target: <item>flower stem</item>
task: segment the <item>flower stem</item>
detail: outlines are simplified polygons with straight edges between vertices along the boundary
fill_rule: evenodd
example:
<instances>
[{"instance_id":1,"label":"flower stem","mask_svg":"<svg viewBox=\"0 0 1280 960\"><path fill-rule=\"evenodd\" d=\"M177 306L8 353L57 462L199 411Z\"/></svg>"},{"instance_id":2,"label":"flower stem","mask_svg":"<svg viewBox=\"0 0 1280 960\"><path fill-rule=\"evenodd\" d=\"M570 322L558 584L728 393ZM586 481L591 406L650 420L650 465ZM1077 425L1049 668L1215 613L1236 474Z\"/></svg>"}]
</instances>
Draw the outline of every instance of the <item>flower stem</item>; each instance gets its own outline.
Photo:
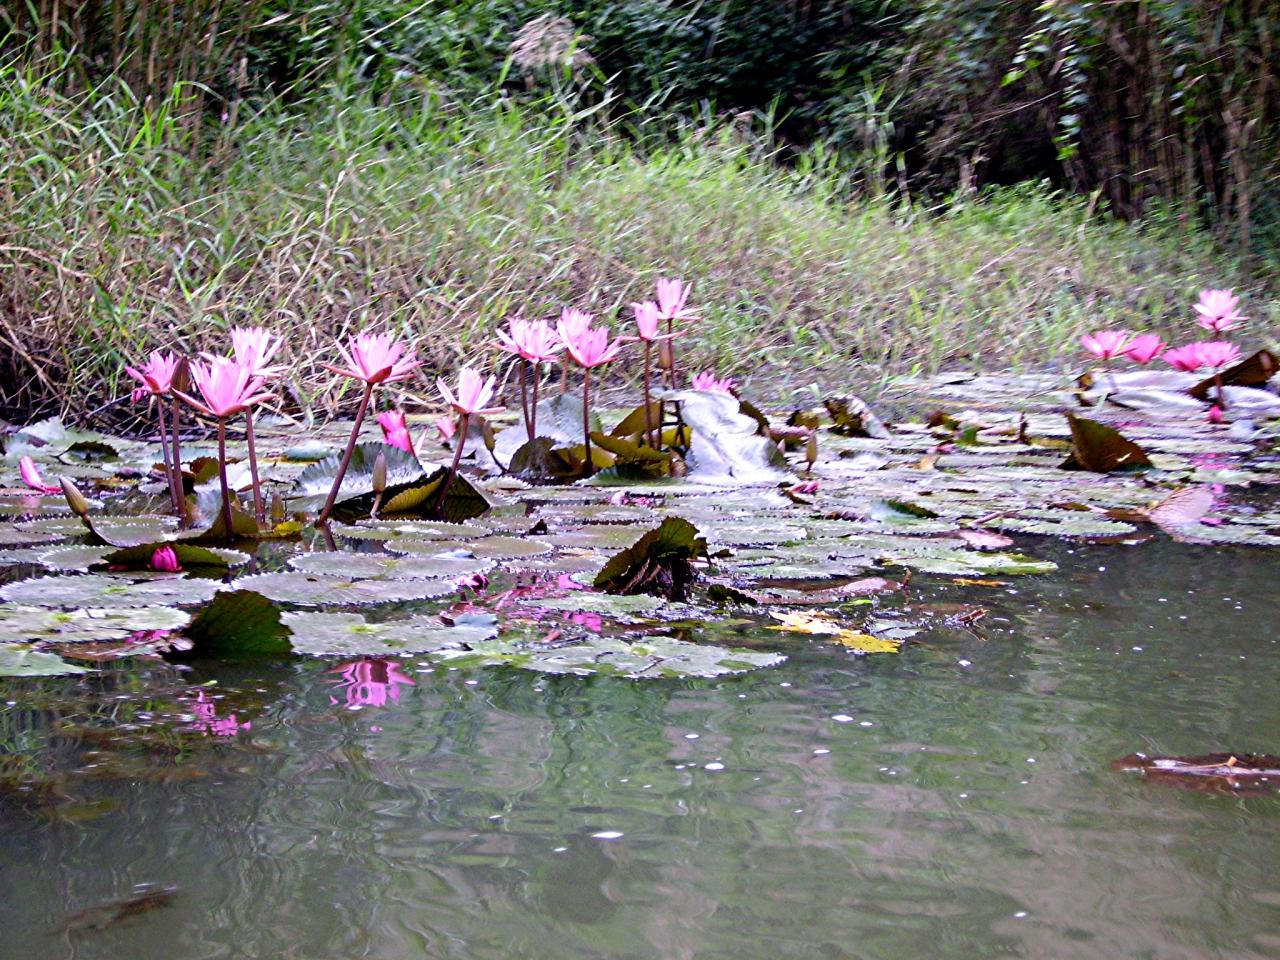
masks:
<instances>
[{"instance_id":1,"label":"flower stem","mask_svg":"<svg viewBox=\"0 0 1280 960\"><path fill-rule=\"evenodd\" d=\"M584 367L583 400L583 418L585 461L585 476L591 477L594 473L590 436L589 397L590 381L590 367Z\"/></svg>"},{"instance_id":2,"label":"flower stem","mask_svg":"<svg viewBox=\"0 0 1280 960\"><path fill-rule=\"evenodd\" d=\"M245 409L246 423L246 437L251 474L255 518L260 525L265 521L265 510L261 491L258 467L256 458L253 416L251 409Z\"/></svg>"},{"instance_id":3,"label":"flower stem","mask_svg":"<svg viewBox=\"0 0 1280 960\"><path fill-rule=\"evenodd\" d=\"M532 400L530 408L530 425L529 436L530 440L536 439L537 433L537 410L540 372L536 363L533 367L532 390Z\"/></svg>"},{"instance_id":4,"label":"flower stem","mask_svg":"<svg viewBox=\"0 0 1280 960\"><path fill-rule=\"evenodd\" d=\"M645 410L646 440L649 445L656 449L658 445L654 441L651 402L651 356L652 344L647 339L644 343L643 390L643 401Z\"/></svg>"},{"instance_id":5,"label":"flower stem","mask_svg":"<svg viewBox=\"0 0 1280 960\"><path fill-rule=\"evenodd\" d=\"M528 360L522 358L520 368L520 381L522 409L528 441L533 442L534 435L528 400L527 382L530 365Z\"/></svg>"},{"instance_id":6,"label":"flower stem","mask_svg":"<svg viewBox=\"0 0 1280 960\"><path fill-rule=\"evenodd\" d=\"M1221 410L1225 411L1228 405L1225 398L1224 387L1222 380L1221 370L1215 370L1214 377L1218 400L1218 404Z\"/></svg>"},{"instance_id":7,"label":"flower stem","mask_svg":"<svg viewBox=\"0 0 1280 960\"><path fill-rule=\"evenodd\" d=\"M678 389L678 382L677 373L674 331L674 324L672 318L668 318L667 325L669 356L670 361L669 368L670 386L674 389Z\"/></svg>"},{"instance_id":8,"label":"flower stem","mask_svg":"<svg viewBox=\"0 0 1280 960\"><path fill-rule=\"evenodd\" d=\"M457 475L459 466L463 453L469 428L469 414L460 413L459 427L457 433L457 441L452 462L442 488L436 507L437 515L443 517L443 511L448 493Z\"/></svg>"},{"instance_id":9,"label":"flower stem","mask_svg":"<svg viewBox=\"0 0 1280 960\"><path fill-rule=\"evenodd\" d=\"M171 435L171 452L173 467L171 486L175 497L175 507L181 519L185 513L184 499L185 493L181 467L179 440L180 401L176 395L172 398Z\"/></svg>"},{"instance_id":10,"label":"flower stem","mask_svg":"<svg viewBox=\"0 0 1280 960\"><path fill-rule=\"evenodd\" d=\"M164 460L166 480L172 508L177 512L180 508L180 501L175 488L175 474L169 450L168 428L164 402L163 398L157 398L157 407L161 447Z\"/></svg>"},{"instance_id":11,"label":"flower stem","mask_svg":"<svg viewBox=\"0 0 1280 960\"><path fill-rule=\"evenodd\" d=\"M316 527L327 523L337 498L339 490L349 465L363 420L366 414L374 385L366 382L363 393L350 436L329 494L315 521Z\"/></svg>"},{"instance_id":12,"label":"flower stem","mask_svg":"<svg viewBox=\"0 0 1280 960\"><path fill-rule=\"evenodd\" d=\"M222 501L222 516L227 544L231 543L233 538L232 511L226 464L226 420L219 417L218 422L219 461L219 471Z\"/></svg>"}]
</instances>

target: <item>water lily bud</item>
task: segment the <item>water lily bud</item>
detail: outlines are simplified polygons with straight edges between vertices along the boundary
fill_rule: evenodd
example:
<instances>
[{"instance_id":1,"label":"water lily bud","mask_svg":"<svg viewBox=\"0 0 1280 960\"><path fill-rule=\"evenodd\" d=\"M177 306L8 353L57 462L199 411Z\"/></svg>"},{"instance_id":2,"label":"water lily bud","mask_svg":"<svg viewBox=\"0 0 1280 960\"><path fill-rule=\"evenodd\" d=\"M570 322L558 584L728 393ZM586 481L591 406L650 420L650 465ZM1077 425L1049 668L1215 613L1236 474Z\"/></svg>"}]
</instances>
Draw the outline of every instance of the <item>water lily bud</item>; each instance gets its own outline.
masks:
<instances>
[{"instance_id":1,"label":"water lily bud","mask_svg":"<svg viewBox=\"0 0 1280 960\"><path fill-rule=\"evenodd\" d=\"M82 519L87 521L89 512L88 502L82 493L68 477L60 475L59 480L63 493L72 512Z\"/></svg>"},{"instance_id":2,"label":"water lily bud","mask_svg":"<svg viewBox=\"0 0 1280 960\"><path fill-rule=\"evenodd\" d=\"M818 458L818 440L816 430L810 430L806 443L806 450L805 455L809 470L811 471L814 464Z\"/></svg>"},{"instance_id":3,"label":"water lily bud","mask_svg":"<svg viewBox=\"0 0 1280 960\"><path fill-rule=\"evenodd\" d=\"M673 350L670 340L664 340L659 342L658 349L658 365L661 370L671 370L673 363Z\"/></svg>"},{"instance_id":4,"label":"water lily bud","mask_svg":"<svg viewBox=\"0 0 1280 960\"><path fill-rule=\"evenodd\" d=\"M270 502L270 516L273 523L277 524L281 522L285 519L286 509L285 501L279 492L274 492Z\"/></svg>"},{"instance_id":5,"label":"water lily bud","mask_svg":"<svg viewBox=\"0 0 1280 960\"><path fill-rule=\"evenodd\" d=\"M374 462L372 473L372 483L373 489L376 494L381 494L385 491L387 484L387 466L385 453L379 452Z\"/></svg>"},{"instance_id":6,"label":"water lily bud","mask_svg":"<svg viewBox=\"0 0 1280 960\"><path fill-rule=\"evenodd\" d=\"M164 546L156 549L150 559L149 564L150 569L159 572L181 572L182 568L175 550L170 546Z\"/></svg>"}]
</instances>

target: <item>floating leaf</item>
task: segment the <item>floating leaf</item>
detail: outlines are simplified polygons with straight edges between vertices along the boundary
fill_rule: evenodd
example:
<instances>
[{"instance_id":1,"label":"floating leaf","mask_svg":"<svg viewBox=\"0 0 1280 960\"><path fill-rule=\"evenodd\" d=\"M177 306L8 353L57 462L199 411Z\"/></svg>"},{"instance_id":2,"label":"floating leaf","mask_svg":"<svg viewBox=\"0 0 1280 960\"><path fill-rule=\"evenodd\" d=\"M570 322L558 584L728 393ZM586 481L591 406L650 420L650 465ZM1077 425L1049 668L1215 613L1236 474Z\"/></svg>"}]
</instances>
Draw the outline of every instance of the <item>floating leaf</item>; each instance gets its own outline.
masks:
<instances>
[{"instance_id":1,"label":"floating leaf","mask_svg":"<svg viewBox=\"0 0 1280 960\"><path fill-rule=\"evenodd\" d=\"M134 607L122 609L80 609L66 612L41 608L8 606L0 608L0 642L29 641L68 643L118 640L140 631L165 631L182 629L191 619L185 612L168 607Z\"/></svg>"},{"instance_id":2,"label":"floating leaf","mask_svg":"<svg viewBox=\"0 0 1280 960\"><path fill-rule=\"evenodd\" d=\"M770 611L771 615L781 622L767 629L810 635L822 636L858 654L883 653L900 653L902 639L879 637L846 628L824 613L816 612Z\"/></svg>"},{"instance_id":3,"label":"floating leaf","mask_svg":"<svg viewBox=\"0 0 1280 960\"><path fill-rule=\"evenodd\" d=\"M1111 427L1093 420L1077 417L1073 414L1066 413L1072 435L1071 452L1063 467L1067 469L1079 469L1102 473L1108 473L1116 470L1148 467L1152 465L1146 453L1136 444Z\"/></svg>"},{"instance_id":4,"label":"floating leaf","mask_svg":"<svg viewBox=\"0 0 1280 960\"><path fill-rule=\"evenodd\" d=\"M694 525L679 517L667 517L659 527L644 534L634 543L611 558L593 581L596 588L619 594L658 593L670 599L682 599L693 579L692 561L707 556L707 543Z\"/></svg>"},{"instance_id":5,"label":"floating leaf","mask_svg":"<svg viewBox=\"0 0 1280 960\"><path fill-rule=\"evenodd\" d=\"M593 612L624 616L646 613L670 607L669 603L661 598L645 594L626 596L581 590L575 590L563 596L538 598L528 602L532 605L542 609L570 612Z\"/></svg>"},{"instance_id":6,"label":"floating leaf","mask_svg":"<svg viewBox=\"0 0 1280 960\"><path fill-rule=\"evenodd\" d=\"M44 577L17 581L0 588L0 599L16 604L57 608L106 608L196 604L210 601L222 585L213 581L179 577L133 582L121 578L91 575Z\"/></svg>"},{"instance_id":7,"label":"floating leaf","mask_svg":"<svg viewBox=\"0 0 1280 960\"><path fill-rule=\"evenodd\" d=\"M223 591L196 615L184 633L193 643L193 653L198 656L220 657L287 653L291 649L279 610L264 595L248 590Z\"/></svg>"},{"instance_id":8,"label":"floating leaf","mask_svg":"<svg viewBox=\"0 0 1280 960\"><path fill-rule=\"evenodd\" d=\"M478 526L442 521L397 519L391 520L365 521L358 525L335 523L331 528L335 535L344 539L385 541L400 538L419 540L448 540L487 536L491 531Z\"/></svg>"},{"instance_id":9,"label":"floating leaf","mask_svg":"<svg viewBox=\"0 0 1280 960\"><path fill-rule=\"evenodd\" d=\"M1215 498L1213 491L1208 485L1185 487L1170 494L1148 511L1146 515L1150 520L1171 535L1176 537L1182 533L1182 528L1192 525L1200 526L1200 521L1213 507Z\"/></svg>"},{"instance_id":10,"label":"floating leaf","mask_svg":"<svg viewBox=\"0 0 1280 960\"><path fill-rule=\"evenodd\" d=\"M290 641L295 652L319 656L377 656L407 654L431 654L446 651L465 652L470 646L495 637L498 631L496 618L488 616L474 617L450 626L433 617L415 617L403 620L370 623L357 614L338 613L288 612L283 615L283 622L291 632Z\"/></svg>"},{"instance_id":11,"label":"floating leaf","mask_svg":"<svg viewBox=\"0 0 1280 960\"><path fill-rule=\"evenodd\" d=\"M537 556L552 551L552 545L540 540L496 536L468 542L436 541L422 541L410 539L393 540L387 543L387 549L399 553L411 554L436 555L452 551L464 551L478 558L509 559Z\"/></svg>"},{"instance_id":12,"label":"floating leaf","mask_svg":"<svg viewBox=\"0 0 1280 960\"><path fill-rule=\"evenodd\" d=\"M1228 795L1240 795L1250 793L1272 793L1280 791L1280 757L1243 753L1216 753L1191 757L1131 755L1112 762L1113 770L1141 772L1145 780L1190 790Z\"/></svg>"},{"instance_id":13,"label":"floating leaf","mask_svg":"<svg viewBox=\"0 0 1280 960\"><path fill-rule=\"evenodd\" d=\"M389 556L385 554L328 552L299 555L290 559L290 566L305 573L335 575L353 579L363 578L396 580L441 579L453 580L492 569L494 561L476 558L448 556Z\"/></svg>"},{"instance_id":14,"label":"floating leaf","mask_svg":"<svg viewBox=\"0 0 1280 960\"><path fill-rule=\"evenodd\" d=\"M609 637L594 637L587 641L548 649L509 646L505 649L478 649L470 662L509 665L551 674L598 675L630 679L650 679L698 677L709 678L741 673L777 665L786 660L782 654L727 648L706 644L697 644L670 638L656 637L631 642ZM466 663L468 659L464 657L454 662Z\"/></svg>"},{"instance_id":15,"label":"floating leaf","mask_svg":"<svg viewBox=\"0 0 1280 960\"><path fill-rule=\"evenodd\" d=\"M39 651L27 644L0 643L0 677L26 677L80 674L91 672L86 668L68 663L56 654Z\"/></svg>"},{"instance_id":16,"label":"floating leaf","mask_svg":"<svg viewBox=\"0 0 1280 960\"><path fill-rule=\"evenodd\" d=\"M247 564L250 559L248 555L234 550L212 549L178 541L152 543L120 549L107 553L96 563L113 567L136 570L148 569L156 550L163 548L172 550L183 569L208 568L223 570L236 566Z\"/></svg>"},{"instance_id":17,"label":"floating leaf","mask_svg":"<svg viewBox=\"0 0 1280 960\"><path fill-rule=\"evenodd\" d=\"M275 572L245 577L233 582L233 589L253 591L277 602L311 606L336 605L362 605L430 599L450 594L456 590L452 582L441 580L352 580L344 577L298 572Z\"/></svg>"}]
</instances>

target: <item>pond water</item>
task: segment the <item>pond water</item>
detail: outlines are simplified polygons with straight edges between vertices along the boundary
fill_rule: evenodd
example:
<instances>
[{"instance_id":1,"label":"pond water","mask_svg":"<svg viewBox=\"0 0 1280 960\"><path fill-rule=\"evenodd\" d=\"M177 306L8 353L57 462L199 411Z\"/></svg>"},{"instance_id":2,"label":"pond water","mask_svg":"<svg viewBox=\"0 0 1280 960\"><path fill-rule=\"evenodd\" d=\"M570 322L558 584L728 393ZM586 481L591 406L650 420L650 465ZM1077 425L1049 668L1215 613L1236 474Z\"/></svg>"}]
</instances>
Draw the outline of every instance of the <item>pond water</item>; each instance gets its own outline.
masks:
<instances>
[{"instance_id":1,"label":"pond water","mask_svg":"<svg viewBox=\"0 0 1280 960\"><path fill-rule=\"evenodd\" d=\"M47 960L244 958L670 958L1275 957L1280 949L1280 798L1179 791L1109 767L1128 753L1276 752L1280 554L1267 550L1182 545L1163 539L1137 547L1036 540L1036 554L1059 563L1056 575L1015 577L1004 588L949 588L944 599L981 604L988 615L972 627L933 627L898 655L858 658L827 642L710 624L699 638L786 650L784 665L709 681L547 676L517 669L459 669L407 660L393 700L353 710L332 661L290 659L189 665L124 661L84 677L0 681L0 741L9 772L25 763L54 774L58 802L0 793L0 956ZM231 737L178 738L157 689L213 682L242 727ZM168 887L147 908L79 911ZM107 716L125 735L94 737Z\"/></svg>"}]
</instances>

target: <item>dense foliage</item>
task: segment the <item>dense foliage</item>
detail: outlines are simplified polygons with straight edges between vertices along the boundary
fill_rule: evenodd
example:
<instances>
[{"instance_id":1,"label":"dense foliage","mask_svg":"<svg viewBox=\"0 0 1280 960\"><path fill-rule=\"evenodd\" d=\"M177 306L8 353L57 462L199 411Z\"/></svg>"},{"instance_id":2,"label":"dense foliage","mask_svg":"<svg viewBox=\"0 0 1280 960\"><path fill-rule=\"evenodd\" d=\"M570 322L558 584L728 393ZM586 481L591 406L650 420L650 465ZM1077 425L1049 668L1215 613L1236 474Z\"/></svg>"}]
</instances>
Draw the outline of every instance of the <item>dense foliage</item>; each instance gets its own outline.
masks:
<instances>
[{"instance_id":1,"label":"dense foliage","mask_svg":"<svg viewBox=\"0 0 1280 960\"><path fill-rule=\"evenodd\" d=\"M690 2L663 0L199 0L158 5L142 0L44 0L0 12L12 48L34 57L67 51L66 84L76 87L116 72L141 96L164 99L177 81L198 81L222 107L269 90L297 95L344 71L380 94L408 82L458 96L505 86L512 92L550 82L618 108L723 116L742 111L766 112L790 140L832 142L854 163L866 190L941 191L1045 178L1079 192L1094 192L1121 216L1143 216L1155 202L1172 202L1220 226L1247 250L1272 246L1280 209L1275 128L1280 110L1280 14L1268 0L1146 0L1021 3L1010 0L801 0ZM207 110L205 90L192 88L189 105Z\"/></svg>"}]
</instances>

